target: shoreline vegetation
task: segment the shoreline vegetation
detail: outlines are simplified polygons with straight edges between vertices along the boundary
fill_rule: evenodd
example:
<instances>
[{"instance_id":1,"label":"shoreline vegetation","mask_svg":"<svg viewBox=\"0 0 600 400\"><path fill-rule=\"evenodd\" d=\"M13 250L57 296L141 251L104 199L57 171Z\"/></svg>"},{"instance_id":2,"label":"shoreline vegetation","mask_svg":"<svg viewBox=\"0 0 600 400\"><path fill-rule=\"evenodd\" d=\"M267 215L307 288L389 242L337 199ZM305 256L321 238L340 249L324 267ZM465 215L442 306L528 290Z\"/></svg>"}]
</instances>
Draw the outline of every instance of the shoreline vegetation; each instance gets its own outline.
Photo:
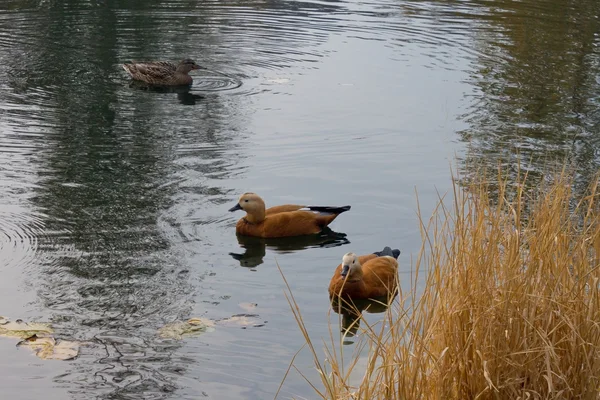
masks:
<instances>
[{"instance_id":1,"label":"shoreline vegetation","mask_svg":"<svg viewBox=\"0 0 600 400\"><path fill-rule=\"evenodd\" d=\"M420 212L422 248L411 268L411 282L400 282L401 292L378 323L369 325L365 319L360 321L359 336L350 357L345 357L335 326L330 328L329 343L311 339L297 303L288 286L286 295L320 377L319 383L305 378L318 398L329 399L597 399L600 391L600 300L598 289L600 278L600 218L598 176L577 200L573 193L575 174L567 169L535 179L522 172L509 178L506 169L491 173L483 170L468 179L454 180L454 189L450 199L441 197L430 219L424 220ZM292 360L285 376L295 367Z\"/></svg>"}]
</instances>

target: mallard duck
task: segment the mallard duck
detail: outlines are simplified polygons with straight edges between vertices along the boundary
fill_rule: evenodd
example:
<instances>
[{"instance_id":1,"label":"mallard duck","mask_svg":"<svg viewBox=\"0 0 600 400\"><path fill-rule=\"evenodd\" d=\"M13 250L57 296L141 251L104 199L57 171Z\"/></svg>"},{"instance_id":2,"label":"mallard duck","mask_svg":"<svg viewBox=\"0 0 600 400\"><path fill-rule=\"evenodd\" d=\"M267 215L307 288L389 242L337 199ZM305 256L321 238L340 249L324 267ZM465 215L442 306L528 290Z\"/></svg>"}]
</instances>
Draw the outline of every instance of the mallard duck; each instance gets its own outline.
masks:
<instances>
[{"instance_id":1,"label":"mallard duck","mask_svg":"<svg viewBox=\"0 0 600 400\"><path fill-rule=\"evenodd\" d=\"M256 193L244 193L239 199L237 204L228 211L242 210L246 212L246 216L240 219L236 226L236 234L241 235L269 238L276 238L316 234L320 232L340 214L349 210L350 206L337 207L296 205L290 204L277 206L267 209L263 200Z\"/></svg>"},{"instance_id":2,"label":"mallard duck","mask_svg":"<svg viewBox=\"0 0 600 400\"><path fill-rule=\"evenodd\" d=\"M203 69L191 59L186 59L176 64L169 62L161 61L123 64L123 68L129 73L132 79L142 81L152 85L170 86L185 85L191 85L193 81L192 77L188 73L192 70Z\"/></svg>"}]
</instances>

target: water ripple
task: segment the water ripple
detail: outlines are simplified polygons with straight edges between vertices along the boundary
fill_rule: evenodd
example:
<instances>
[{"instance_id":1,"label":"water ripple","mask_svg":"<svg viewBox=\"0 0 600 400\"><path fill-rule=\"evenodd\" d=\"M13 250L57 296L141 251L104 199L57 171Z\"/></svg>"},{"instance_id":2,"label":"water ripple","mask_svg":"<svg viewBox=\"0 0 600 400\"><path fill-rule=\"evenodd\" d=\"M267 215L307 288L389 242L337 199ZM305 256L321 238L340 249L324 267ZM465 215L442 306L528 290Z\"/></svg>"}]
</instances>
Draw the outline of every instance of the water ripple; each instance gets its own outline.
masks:
<instances>
[{"instance_id":1,"label":"water ripple","mask_svg":"<svg viewBox=\"0 0 600 400\"><path fill-rule=\"evenodd\" d=\"M191 91L218 91L231 90L236 89L242 86L242 81L233 77L218 73L221 74L217 76L203 75L195 79L192 87Z\"/></svg>"},{"instance_id":2,"label":"water ripple","mask_svg":"<svg viewBox=\"0 0 600 400\"><path fill-rule=\"evenodd\" d=\"M43 219L45 216L33 214L30 211L17 206L4 207L0 212L0 258L5 266L26 266L34 259L38 248L38 242L41 236L45 235Z\"/></svg>"}]
</instances>

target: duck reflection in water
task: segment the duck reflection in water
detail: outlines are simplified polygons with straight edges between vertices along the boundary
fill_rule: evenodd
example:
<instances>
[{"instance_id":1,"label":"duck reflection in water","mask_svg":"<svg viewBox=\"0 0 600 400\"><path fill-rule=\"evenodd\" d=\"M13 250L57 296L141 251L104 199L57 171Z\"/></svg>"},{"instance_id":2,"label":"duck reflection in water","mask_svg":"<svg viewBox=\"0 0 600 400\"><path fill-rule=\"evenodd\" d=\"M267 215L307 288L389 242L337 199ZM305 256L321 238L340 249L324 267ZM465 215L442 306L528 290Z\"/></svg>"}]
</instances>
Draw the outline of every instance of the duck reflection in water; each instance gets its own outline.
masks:
<instances>
[{"instance_id":1,"label":"duck reflection in water","mask_svg":"<svg viewBox=\"0 0 600 400\"><path fill-rule=\"evenodd\" d=\"M150 91L160 93L172 93L176 94L178 99L181 104L188 105L194 105L197 101L205 99L206 97L198 94L190 93L190 85L168 86L152 85L145 82L133 80L129 82L129 87L134 89Z\"/></svg>"},{"instance_id":2,"label":"duck reflection in water","mask_svg":"<svg viewBox=\"0 0 600 400\"><path fill-rule=\"evenodd\" d=\"M330 299L332 310L341 316L340 322L341 326L341 332L343 332L345 337L351 337L355 336L360 326L360 322L363 312L374 313L385 313L396 296L390 299L386 296L381 296L381 297L369 299L361 299L349 300L338 297L334 297ZM344 341L344 344L348 344L352 342Z\"/></svg>"},{"instance_id":3,"label":"duck reflection in water","mask_svg":"<svg viewBox=\"0 0 600 400\"><path fill-rule=\"evenodd\" d=\"M262 263L265 256L267 247L281 253L288 253L309 248L325 247L323 248L341 246L350 243L345 233L335 232L329 228L325 228L318 234L279 238L265 238L237 235L238 242L241 247L245 249L245 253L228 253L235 259L239 261L241 266L251 268L256 267Z\"/></svg>"}]
</instances>

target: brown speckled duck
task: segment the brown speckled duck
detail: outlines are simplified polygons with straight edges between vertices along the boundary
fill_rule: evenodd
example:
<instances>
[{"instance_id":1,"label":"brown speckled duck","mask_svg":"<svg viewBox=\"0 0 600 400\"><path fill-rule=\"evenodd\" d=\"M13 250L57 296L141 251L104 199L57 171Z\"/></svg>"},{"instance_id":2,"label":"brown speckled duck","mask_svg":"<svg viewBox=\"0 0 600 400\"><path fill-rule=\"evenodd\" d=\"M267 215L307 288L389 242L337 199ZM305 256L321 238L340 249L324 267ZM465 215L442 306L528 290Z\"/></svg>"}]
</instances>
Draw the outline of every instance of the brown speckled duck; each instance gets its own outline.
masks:
<instances>
[{"instance_id":1,"label":"brown speckled duck","mask_svg":"<svg viewBox=\"0 0 600 400\"><path fill-rule=\"evenodd\" d=\"M193 81L192 77L188 73L192 70L203 69L191 59L186 59L176 64L170 62L162 61L123 64L123 68L129 73L132 79L145 82L152 85L168 86L191 85Z\"/></svg>"}]
</instances>

